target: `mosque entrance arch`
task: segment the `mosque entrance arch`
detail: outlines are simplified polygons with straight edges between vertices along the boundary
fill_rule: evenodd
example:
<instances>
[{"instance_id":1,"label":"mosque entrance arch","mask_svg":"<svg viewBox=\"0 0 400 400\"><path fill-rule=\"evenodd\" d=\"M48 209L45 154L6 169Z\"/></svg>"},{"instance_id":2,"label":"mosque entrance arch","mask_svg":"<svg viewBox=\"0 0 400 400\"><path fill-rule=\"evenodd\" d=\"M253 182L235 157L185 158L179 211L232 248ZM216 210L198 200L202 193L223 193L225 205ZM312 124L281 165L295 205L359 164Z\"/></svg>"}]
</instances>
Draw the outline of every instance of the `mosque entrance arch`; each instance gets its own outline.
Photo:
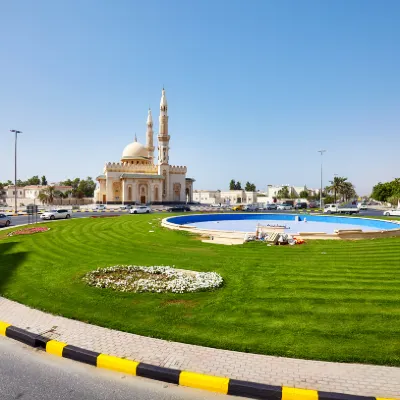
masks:
<instances>
[{"instance_id":1,"label":"mosque entrance arch","mask_svg":"<svg viewBox=\"0 0 400 400\"><path fill-rule=\"evenodd\" d=\"M146 204L148 201L148 188L147 184L141 184L139 188L139 200L141 204Z\"/></svg>"}]
</instances>

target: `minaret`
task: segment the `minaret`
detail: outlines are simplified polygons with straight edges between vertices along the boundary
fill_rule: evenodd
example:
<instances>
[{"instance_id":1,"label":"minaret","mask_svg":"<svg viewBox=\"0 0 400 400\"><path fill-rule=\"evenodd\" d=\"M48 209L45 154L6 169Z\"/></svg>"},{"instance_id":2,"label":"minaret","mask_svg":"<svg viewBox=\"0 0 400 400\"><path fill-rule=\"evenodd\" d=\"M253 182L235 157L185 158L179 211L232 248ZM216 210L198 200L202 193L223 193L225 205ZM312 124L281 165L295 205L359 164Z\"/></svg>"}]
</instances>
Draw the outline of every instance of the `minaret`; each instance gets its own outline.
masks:
<instances>
[{"instance_id":1,"label":"minaret","mask_svg":"<svg viewBox=\"0 0 400 400\"><path fill-rule=\"evenodd\" d=\"M159 164L168 165L169 161L169 141L170 137L168 134L168 117L167 112L168 108L167 101L164 88L163 87L162 94L160 105L159 128L158 142L159 140L158 151L158 160Z\"/></svg>"},{"instance_id":2,"label":"minaret","mask_svg":"<svg viewBox=\"0 0 400 400\"><path fill-rule=\"evenodd\" d=\"M153 143L153 122L152 117L151 110L149 107L147 121L146 142L146 147L148 151L148 156L150 159L151 163L153 163L154 157L154 148L155 150Z\"/></svg>"}]
</instances>

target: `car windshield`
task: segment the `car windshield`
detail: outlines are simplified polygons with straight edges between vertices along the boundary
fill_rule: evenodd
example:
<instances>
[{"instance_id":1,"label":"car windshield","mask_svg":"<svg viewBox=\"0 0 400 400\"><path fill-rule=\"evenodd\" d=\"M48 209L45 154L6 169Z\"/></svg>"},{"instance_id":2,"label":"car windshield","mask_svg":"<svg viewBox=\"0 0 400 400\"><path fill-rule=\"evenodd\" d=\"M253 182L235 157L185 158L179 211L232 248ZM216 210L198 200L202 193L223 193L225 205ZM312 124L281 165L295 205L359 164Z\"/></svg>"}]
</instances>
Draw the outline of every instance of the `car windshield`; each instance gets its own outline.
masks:
<instances>
[{"instance_id":1,"label":"car windshield","mask_svg":"<svg viewBox=\"0 0 400 400\"><path fill-rule=\"evenodd\" d=\"M47 212L52 212L53 213L58 211L54 209Z\"/></svg>"}]
</instances>

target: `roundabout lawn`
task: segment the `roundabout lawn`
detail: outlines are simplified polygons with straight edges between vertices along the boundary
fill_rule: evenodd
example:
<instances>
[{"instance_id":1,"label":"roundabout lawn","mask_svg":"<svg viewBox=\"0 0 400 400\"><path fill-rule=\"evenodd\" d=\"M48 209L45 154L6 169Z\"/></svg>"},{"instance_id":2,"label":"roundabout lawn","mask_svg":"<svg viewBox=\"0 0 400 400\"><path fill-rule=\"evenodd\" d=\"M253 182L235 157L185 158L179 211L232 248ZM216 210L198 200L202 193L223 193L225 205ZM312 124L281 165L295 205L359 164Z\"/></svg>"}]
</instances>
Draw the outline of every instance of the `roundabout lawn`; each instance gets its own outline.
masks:
<instances>
[{"instance_id":1,"label":"roundabout lawn","mask_svg":"<svg viewBox=\"0 0 400 400\"><path fill-rule=\"evenodd\" d=\"M305 246L284 246L270 247L257 243L240 246L228 246L205 244L184 232L169 231L159 226L162 214L130 215L113 218L81 219L50 223L51 231L28 236L5 237L6 231L0 231L0 295L42 310L91 323L148 336L226 349L273 355L323 360L394 365L400 365L400 238L358 241L309 241ZM225 280L224 286L216 291L181 294L124 293L87 286L81 279L87 271L118 264L149 265L174 265L178 268L200 271L217 271Z\"/></svg>"}]
</instances>

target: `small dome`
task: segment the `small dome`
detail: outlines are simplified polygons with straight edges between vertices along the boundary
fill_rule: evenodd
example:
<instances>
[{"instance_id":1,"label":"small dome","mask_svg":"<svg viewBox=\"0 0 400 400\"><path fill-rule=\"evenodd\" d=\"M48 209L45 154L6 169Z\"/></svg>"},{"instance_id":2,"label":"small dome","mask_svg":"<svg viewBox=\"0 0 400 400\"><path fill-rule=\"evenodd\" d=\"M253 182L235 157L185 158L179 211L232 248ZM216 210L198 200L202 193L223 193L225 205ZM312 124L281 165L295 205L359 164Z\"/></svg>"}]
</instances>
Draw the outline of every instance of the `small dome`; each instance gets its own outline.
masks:
<instances>
[{"instance_id":1,"label":"small dome","mask_svg":"<svg viewBox=\"0 0 400 400\"><path fill-rule=\"evenodd\" d=\"M137 159L147 159L148 157L148 151L143 145L136 141L135 141L126 146L123 151L122 157L121 161L125 161Z\"/></svg>"}]
</instances>

